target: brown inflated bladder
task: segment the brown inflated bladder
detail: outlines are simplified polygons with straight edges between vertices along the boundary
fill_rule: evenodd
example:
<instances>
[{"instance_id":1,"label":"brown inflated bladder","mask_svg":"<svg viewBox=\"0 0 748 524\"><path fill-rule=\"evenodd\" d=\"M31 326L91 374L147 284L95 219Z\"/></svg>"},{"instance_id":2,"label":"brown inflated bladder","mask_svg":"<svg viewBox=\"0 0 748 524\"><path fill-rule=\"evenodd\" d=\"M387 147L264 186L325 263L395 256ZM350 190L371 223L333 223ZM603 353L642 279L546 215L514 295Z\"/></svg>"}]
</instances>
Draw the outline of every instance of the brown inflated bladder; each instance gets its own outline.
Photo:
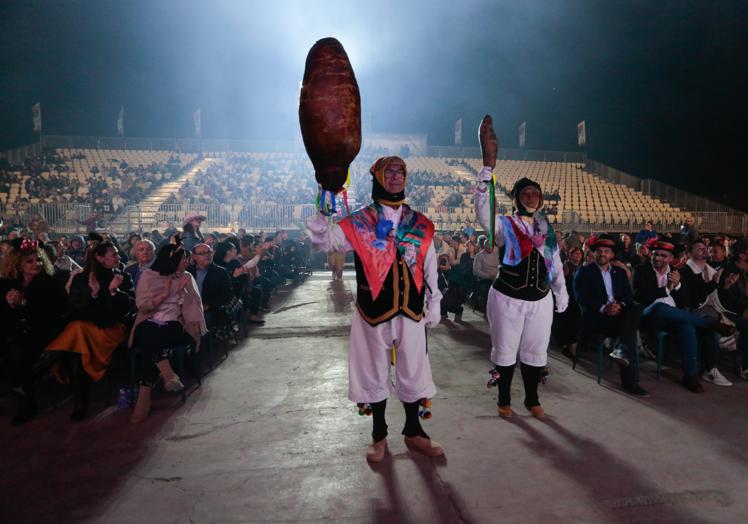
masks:
<instances>
[{"instance_id":1,"label":"brown inflated bladder","mask_svg":"<svg viewBox=\"0 0 748 524\"><path fill-rule=\"evenodd\" d=\"M492 118L490 115L486 115L482 120L479 127L479 140L483 161L483 165L488 167L495 168L498 151L498 139L494 131L492 123Z\"/></svg>"},{"instance_id":2,"label":"brown inflated bladder","mask_svg":"<svg viewBox=\"0 0 748 524\"><path fill-rule=\"evenodd\" d=\"M299 115L301 131L306 150L314 166L316 179L323 189L335 192L339 191L345 183L349 167L361 148L361 114L360 95L355 75L347 55L341 43L334 38L325 38L315 43L308 53L300 94Z\"/></svg>"}]
</instances>

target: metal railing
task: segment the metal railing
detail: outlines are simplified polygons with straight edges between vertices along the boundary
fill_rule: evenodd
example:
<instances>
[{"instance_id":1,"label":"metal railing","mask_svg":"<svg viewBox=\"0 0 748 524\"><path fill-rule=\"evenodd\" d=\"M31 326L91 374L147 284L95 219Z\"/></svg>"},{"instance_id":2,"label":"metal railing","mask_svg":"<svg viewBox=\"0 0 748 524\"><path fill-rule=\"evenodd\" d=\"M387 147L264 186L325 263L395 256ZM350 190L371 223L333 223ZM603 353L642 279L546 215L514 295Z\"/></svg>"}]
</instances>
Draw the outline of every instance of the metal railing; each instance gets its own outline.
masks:
<instances>
[{"instance_id":1,"label":"metal railing","mask_svg":"<svg viewBox=\"0 0 748 524\"><path fill-rule=\"evenodd\" d=\"M118 221L119 229L126 231L139 231L155 229L163 230L169 227L181 227L184 219L187 215L197 214L206 216L202 230L225 229L237 230L241 228L251 231L278 229L298 229L303 228L307 218L316 213L316 207L311 205L252 204L238 205L163 204L156 209L143 205L128 206Z\"/></svg>"},{"instance_id":2,"label":"metal railing","mask_svg":"<svg viewBox=\"0 0 748 524\"><path fill-rule=\"evenodd\" d=\"M106 149L174 151L187 153L208 152L267 152L304 154L305 150L301 139L295 140L247 140L179 138L136 137L70 136L66 135L41 135L39 143L12 151L15 160L38 154L44 149L66 148L75 149ZM585 162L585 153L580 151L555 151L500 148L499 159L562 162ZM476 147L446 146L426 146L425 151L427 156L457 158L481 158L480 149ZM374 147L381 146L382 140L390 136L392 144L399 144L408 135L383 135L374 133L364 137L364 144L370 144ZM390 147L390 153L399 154L399 150L394 150ZM29 154L22 154L20 150L27 150ZM3 156L9 156L7 151ZM419 137L423 135L413 135Z\"/></svg>"},{"instance_id":3,"label":"metal railing","mask_svg":"<svg viewBox=\"0 0 748 524\"><path fill-rule=\"evenodd\" d=\"M236 205L165 204L157 207L145 204L129 206L112 221L113 215L98 214L98 225L119 234L135 231L163 230L170 226L180 228L185 217L195 213L206 216L203 230L236 230L243 228L250 231L303 228L308 217L316 214L316 207L310 204L296 205L262 203ZM643 228L646 220L653 220L656 232L678 233L681 223L671 215L650 215L644 216L640 213L581 212L566 210L557 215L550 215L549 220L559 230L574 230L582 232L633 232ZM0 206L0 211L6 224L28 225L36 213L45 219L53 231L67 233L84 231L95 211L90 205L78 204L35 204L21 203L14 206ZM748 214L720 212L689 212L687 216L692 216L699 231L704 234L725 233L734 236L748 236ZM414 206L415 209L426 214L440 230L453 230L468 225L478 227L472 206L458 208Z\"/></svg>"},{"instance_id":4,"label":"metal railing","mask_svg":"<svg viewBox=\"0 0 748 524\"><path fill-rule=\"evenodd\" d=\"M498 160L515 160L584 163L586 158L584 152L551 151L541 150L519 149L514 149L500 148L498 156ZM480 148L476 147L448 146L429 146L427 149L427 156L433 157L452 158L481 158L481 153Z\"/></svg>"},{"instance_id":5,"label":"metal railing","mask_svg":"<svg viewBox=\"0 0 748 524\"><path fill-rule=\"evenodd\" d=\"M592 159L587 159L586 169L598 177L611 182L625 185L652 197L662 200L690 212L721 212L740 215L740 211L710 199L693 194L660 181L649 178L645 179L629 174Z\"/></svg>"},{"instance_id":6,"label":"metal railing","mask_svg":"<svg viewBox=\"0 0 748 524\"><path fill-rule=\"evenodd\" d=\"M52 230L59 232L76 232L84 230L87 222L92 215L93 211L92 206L87 204L67 203L39 203L33 204L22 202L15 205L0 205L3 221L6 225L15 224L26 226L38 215L44 219ZM102 215L100 223L107 219Z\"/></svg>"}]
</instances>

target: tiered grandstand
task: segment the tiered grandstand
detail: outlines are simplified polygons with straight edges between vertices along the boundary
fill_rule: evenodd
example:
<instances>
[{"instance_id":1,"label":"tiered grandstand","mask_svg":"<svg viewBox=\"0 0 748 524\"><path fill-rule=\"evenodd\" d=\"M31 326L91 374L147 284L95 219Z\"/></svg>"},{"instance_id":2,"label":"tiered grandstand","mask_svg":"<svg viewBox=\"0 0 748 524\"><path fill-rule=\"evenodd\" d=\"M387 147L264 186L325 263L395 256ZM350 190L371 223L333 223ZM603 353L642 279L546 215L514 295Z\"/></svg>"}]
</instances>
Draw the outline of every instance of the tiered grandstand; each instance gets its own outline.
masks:
<instances>
[{"instance_id":1,"label":"tiered grandstand","mask_svg":"<svg viewBox=\"0 0 748 524\"><path fill-rule=\"evenodd\" d=\"M578 163L546 162L518 160L498 160L495 172L498 184L506 191L510 191L514 183L523 176L538 181L546 193L558 192L557 211L554 216L556 222L562 222L563 213L579 215L574 219L584 223L590 223L627 225L631 222L646 217L667 224L681 224L690 214L676 207L644 194L624 185L608 182L585 170L584 164ZM466 159L465 162L476 172L482 168L480 159Z\"/></svg>"},{"instance_id":2,"label":"tiered grandstand","mask_svg":"<svg viewBox=\"0 0 748 524\"><path fill-rule=\"evenodd\" d=\"M94 182L104 181L101 192L115 198L128 189L122 187L130 178L135 179L144 172L155 175L154 180L147 179L131 180L135 187L139 187L147 191L152 187L154 181L161 181L168 172L168 179L176 173L172 172L193 161L196 155L161 151L114 150L105 149L57 149L45 158L33 160L14 170L8 170L8 174L15 179L4 192L0 192L0 202L11 205L17 198L26 200L31 204L55 202L86 202L98 196L91 191ZM34 181L40 181L41 190L28 192ZM64 184L45 183L59 177Z\"/></svg>"},{"instance_id":3,"label":"tiered grandstand","mask_svg":"<svg viewBox=\"0 0 748 524\"><path fill-rule=\"evenodd\" d=\"M304 219L314 212L316 189L312 165L302 152L204 152L201 158L195 153L143 150L56 148L0 170L0 203L5 221L26 223L33 214L39 214L48 221L53 230L71 232L89 226L92 214L99 225L120 232L157 229L177 225L188 212L200 212L208 217L207 227L218 229L262 229L302 227ZM724 231L724 221L712 224L702 216L636 190L628 185L613 182L591 173L582 162L499 160L495 170L498 185L497 211L507 214L511 212L511 199L506 195L518 178L527 177L538 181L544 189L549 220L562 229L636 231L647 220L653 220L658 231L675 231L688 216L695 216L705 233L709 228ZM479 158L418 156L407 158L409 174L407 194L410 204L432 217L438 229L451 230L475 223L472 196L475 176L482 163ZM368 168L381 151L362 152L353 163L348 198L352 207L368 202L371 189ZM727 230L745 228L744 214L740 220L731 222Z\"/></svg>"}]
</instances>

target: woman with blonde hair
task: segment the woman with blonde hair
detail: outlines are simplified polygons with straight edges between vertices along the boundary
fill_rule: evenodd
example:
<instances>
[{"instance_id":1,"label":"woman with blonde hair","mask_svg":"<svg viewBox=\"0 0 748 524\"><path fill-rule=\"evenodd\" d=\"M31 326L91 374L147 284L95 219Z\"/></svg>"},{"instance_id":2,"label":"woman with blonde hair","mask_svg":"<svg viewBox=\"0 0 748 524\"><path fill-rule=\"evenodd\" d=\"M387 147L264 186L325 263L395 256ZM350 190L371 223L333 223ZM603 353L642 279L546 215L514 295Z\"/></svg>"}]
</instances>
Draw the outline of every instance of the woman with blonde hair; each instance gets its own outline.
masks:
<instances>
[{"instance_id":1,"label":"woman with blonde hair","mask_svg":"<svg viewBox=\"0 0 748 524\"><path fill-rule=\"evenodd\" d=\"M67 302L66 292L62 284L53 277L54 269L38 242L20 238L13 241L0 266L0 343L12 381L21 387L24 395L13 419L14 424L20 424L32 418L36 410L36 398L33 385L34 379L34 367L49 341L55 338L63 328Z\"/></svg>"}]
</instances>

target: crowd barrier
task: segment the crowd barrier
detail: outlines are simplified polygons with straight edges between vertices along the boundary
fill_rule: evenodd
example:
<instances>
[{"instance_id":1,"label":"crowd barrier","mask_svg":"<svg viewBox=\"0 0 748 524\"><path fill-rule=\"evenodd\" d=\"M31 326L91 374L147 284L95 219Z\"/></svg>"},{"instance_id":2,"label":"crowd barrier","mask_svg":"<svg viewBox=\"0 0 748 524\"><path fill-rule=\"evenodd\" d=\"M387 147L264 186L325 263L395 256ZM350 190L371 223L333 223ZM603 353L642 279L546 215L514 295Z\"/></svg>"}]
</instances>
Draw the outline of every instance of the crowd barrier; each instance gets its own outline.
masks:
<instances>
[{"instance_id":1,"label":"crowd barrier","mask_svg":"<svg viewBox=\"0 0 748 524\"><path fill-rule=\"evenodd\" d=\"M206 217L203 230L236 230L243 228L249 231L302 228L308 217L317 213L314 205L249 204L239 205L194 205L184 204L162 205L155 210L146 206L129 206L118 216L123 217L115 221L115 215L108 215L98 212L89 205L75 204L23 204L19 206L0 206L0 211L6 224L29 224L36 213L44 218L53 231L70 233L84 231L92 216L97 214L97 223L100 228L111 229L116 233L121 234L131 231L163 230L170 226L181 227L183 219L190 214L198 213ZM585 212L586 220L581 213L565 210L562 214L548 216L551 222L557 230L569 231L574 230L582 233L636 231L643 229L645 221L653 220L656 232L678 233L681 224L672 220L669 216L644 216L632 213L621 220L614 221L604 213ZM695 212L689 214L694 217L698 230L703 234L724 233L734 236L748 236L748 215L741 213L713 212ZM452 231L465 226L479 227L475 221L473 209L469 207L457 208L437 207L439 208L416 207L415 209L424 213L435 222L437 229Z\"/></svg>"},{"instance_id":2,"label":"crowd barrier","mask_svg":"<svg viewBox=\"0 0 748 524\"><path fill-rule=\"evenodd\" d=\"M41 216L53 231L64 232L75 232L85 230L87 220L95 213L91 205L71 203L40 203L34 204L22 203L15 206L5 206L0 203L0 213L2 213L2 221L7 225L17 224L26 226L31 223L36 215ZM102 216L99 222L103 225L107 217Z\"/></svg>"}]
</instances>

